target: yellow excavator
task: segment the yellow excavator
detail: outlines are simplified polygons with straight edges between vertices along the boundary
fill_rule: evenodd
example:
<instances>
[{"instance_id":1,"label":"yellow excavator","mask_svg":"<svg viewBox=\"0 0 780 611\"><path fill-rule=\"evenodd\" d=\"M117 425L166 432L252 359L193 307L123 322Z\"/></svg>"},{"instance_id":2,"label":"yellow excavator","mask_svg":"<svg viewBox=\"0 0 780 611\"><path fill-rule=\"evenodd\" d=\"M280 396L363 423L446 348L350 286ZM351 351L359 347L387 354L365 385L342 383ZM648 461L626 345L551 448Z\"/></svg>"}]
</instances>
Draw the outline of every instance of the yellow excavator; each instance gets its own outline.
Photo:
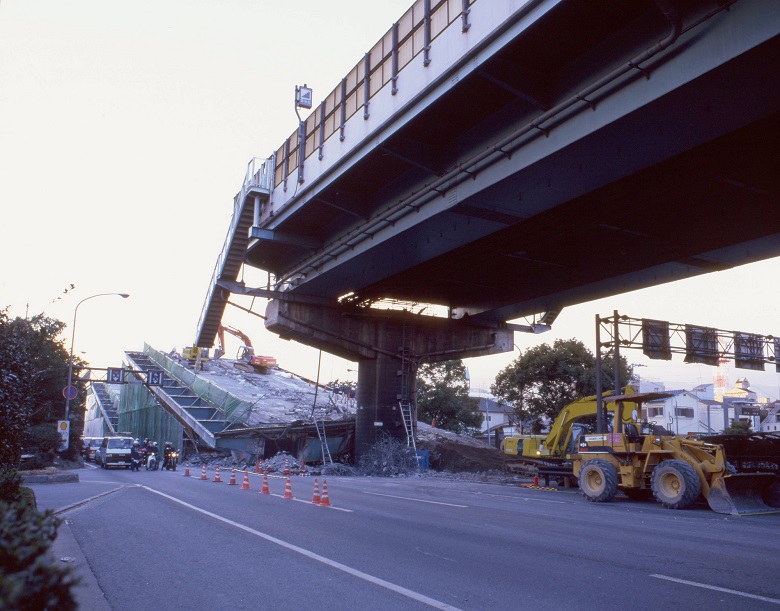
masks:
<instances>
[{"instance_id":1,"label":"yellow excavator","mask_svg":"<svg viewBox=\"0 0 780 611\"><path fill-rule=\"evenodd\" d=\"M535 439L525 439L519 444L522 450L517 459L536 468L540 475L565 477L569 475L577 478L580 489L586 498L594 502L609 502L621 491L630 498L648 498L653 495L664 507L675 509L688 508L702 496L714 512L735 515L780 512L780 484L776 475L769 473L736 473L729 464L722 446L676 435L641 419L642 403L667 396L662 393L636 393L629 387L624 395L604 394L603 399L607 413L608 433L593 432L583 422L596 414L596 397L587 397L564 408L551 426L550 433L537 444Z\"/></svg>"}]
</instances>

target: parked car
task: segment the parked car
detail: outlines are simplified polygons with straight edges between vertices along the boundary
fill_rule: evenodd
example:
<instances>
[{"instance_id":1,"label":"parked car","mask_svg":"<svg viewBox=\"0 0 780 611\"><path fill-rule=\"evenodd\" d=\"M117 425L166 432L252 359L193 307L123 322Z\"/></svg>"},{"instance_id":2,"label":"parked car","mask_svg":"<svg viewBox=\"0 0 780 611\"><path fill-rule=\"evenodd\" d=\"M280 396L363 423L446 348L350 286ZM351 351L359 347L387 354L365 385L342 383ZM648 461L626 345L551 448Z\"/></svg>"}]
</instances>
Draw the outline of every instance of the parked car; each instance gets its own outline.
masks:
<instances>
[{"instance_id":1,"label":"parked car","mask_svg":"<svg viewBox=\"0 0 780 611\"><path fill-rule=\"evenodd\" d=\"M85 461L89 461L96 460L98 451L102 443L103 437L85 437L83 440L83 446L82 455Z\"/></svg>"},{"instance_id":2,"label":"parked car","mask_svg":"<svg viewBox=\"0 0 780 611\"><path fill-rule=\"evenodd\" d=\"M131 451L134 441L133 437L117 436L103 438L100 448L96 457L96 462L103 468L120 467L131 468Z\"/></svg>"}]
</instances>

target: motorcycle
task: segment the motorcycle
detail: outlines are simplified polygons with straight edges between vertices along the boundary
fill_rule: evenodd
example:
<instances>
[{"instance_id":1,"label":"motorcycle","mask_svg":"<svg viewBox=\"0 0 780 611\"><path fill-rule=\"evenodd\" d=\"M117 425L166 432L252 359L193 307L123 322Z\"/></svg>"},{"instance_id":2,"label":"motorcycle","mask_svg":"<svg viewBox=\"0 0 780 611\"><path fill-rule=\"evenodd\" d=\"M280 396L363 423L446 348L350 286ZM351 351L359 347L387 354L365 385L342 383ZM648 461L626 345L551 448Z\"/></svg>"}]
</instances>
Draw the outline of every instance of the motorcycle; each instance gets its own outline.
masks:
<instances>
[{"instance_id":1,"label":"motorcycle","mask_svg":"<svg viewBox=\"0 0 780 611\"><path fill-rule=\"evenodd\" d=\"M178 456L178 452L174 451L166 455L164 461L163 467L167 470L176 470Z\"/></svg>"},{"instance_id":2,"label":"motorcycle","mask_svg":"<svg viewBox=\"0 0 780 611\"><path fill-rule=\"evenodd\" d=\"M151 453L147 459L146 468L148 471L157 470L159 467L159 463L158 458L156 453Z\"/></svg>"}]
</instances>

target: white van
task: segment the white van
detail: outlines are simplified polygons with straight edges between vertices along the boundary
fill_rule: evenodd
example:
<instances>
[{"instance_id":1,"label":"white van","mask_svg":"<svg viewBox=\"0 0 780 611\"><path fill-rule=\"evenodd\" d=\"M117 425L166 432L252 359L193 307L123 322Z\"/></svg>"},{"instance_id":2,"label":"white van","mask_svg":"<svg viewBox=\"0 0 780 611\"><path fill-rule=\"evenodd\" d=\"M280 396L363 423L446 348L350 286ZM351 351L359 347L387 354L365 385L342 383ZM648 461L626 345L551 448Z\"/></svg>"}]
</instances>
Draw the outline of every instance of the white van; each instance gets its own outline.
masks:
<instances>
[{"instance_id":1,"label":"white van","mask_svg":"<svg viewBox=\"0 0 780 611\"><path fill-rule=\"evenodd\" d=\"M98 459L96 460L102 468L121 467L125 467L129 469L131 466L131 451L134 441L133 437L117 436L111 437L104 437L100 448L98 452Z\"/></svg>"}]
</instances>

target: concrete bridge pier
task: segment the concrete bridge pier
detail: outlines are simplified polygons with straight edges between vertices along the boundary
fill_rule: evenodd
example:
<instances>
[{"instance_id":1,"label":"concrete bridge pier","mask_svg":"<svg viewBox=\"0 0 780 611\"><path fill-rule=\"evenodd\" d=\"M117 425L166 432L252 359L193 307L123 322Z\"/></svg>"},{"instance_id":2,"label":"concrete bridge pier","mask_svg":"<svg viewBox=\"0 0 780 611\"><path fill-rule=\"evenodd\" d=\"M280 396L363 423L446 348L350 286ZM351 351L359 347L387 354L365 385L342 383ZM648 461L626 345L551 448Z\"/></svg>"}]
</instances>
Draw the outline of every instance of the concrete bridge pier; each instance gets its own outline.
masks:
<instances>
[{"instance_id":1,"label":"concrete bridge pier","mask_svg":"<svg viewBox=\"0 0 780 611\"><path fill-rule=\"evenodd\" d=\"M404 364L400 359L385 355L381 355L374 359L363 359L358 362L358 373L356 435L356 456L360 456L378 441L383 432L393 438L402 439L407 436L400 408L400 401L406 397L414 404L416 381L416 364L408 369L413 370L408 377L402 375ZM416 422L416 410L413 406L413 422Z\"/></svg>"},{"instance_id":2,"label":"concrete bridge pier","mask_svg":"<svg viewBox=\"0 0 780 611\"><path fill-rule=\"evenodd\" d=\"M456 320L430 316L414 315L409 312L351 307L336 307L305 303L271 300L266 311L266 328L283 338L297 341L359 363L356 426L355 455L356 461L385 433L394 438L405 439L406 434L400 407L401 400L409 400L412 405L413 421L416 423L415 384L417 367L423 363L465 358L511 351L514 347L513 331L501 325L488 326L472 324L467 318Z\"/></svg>"}]
</instances>

